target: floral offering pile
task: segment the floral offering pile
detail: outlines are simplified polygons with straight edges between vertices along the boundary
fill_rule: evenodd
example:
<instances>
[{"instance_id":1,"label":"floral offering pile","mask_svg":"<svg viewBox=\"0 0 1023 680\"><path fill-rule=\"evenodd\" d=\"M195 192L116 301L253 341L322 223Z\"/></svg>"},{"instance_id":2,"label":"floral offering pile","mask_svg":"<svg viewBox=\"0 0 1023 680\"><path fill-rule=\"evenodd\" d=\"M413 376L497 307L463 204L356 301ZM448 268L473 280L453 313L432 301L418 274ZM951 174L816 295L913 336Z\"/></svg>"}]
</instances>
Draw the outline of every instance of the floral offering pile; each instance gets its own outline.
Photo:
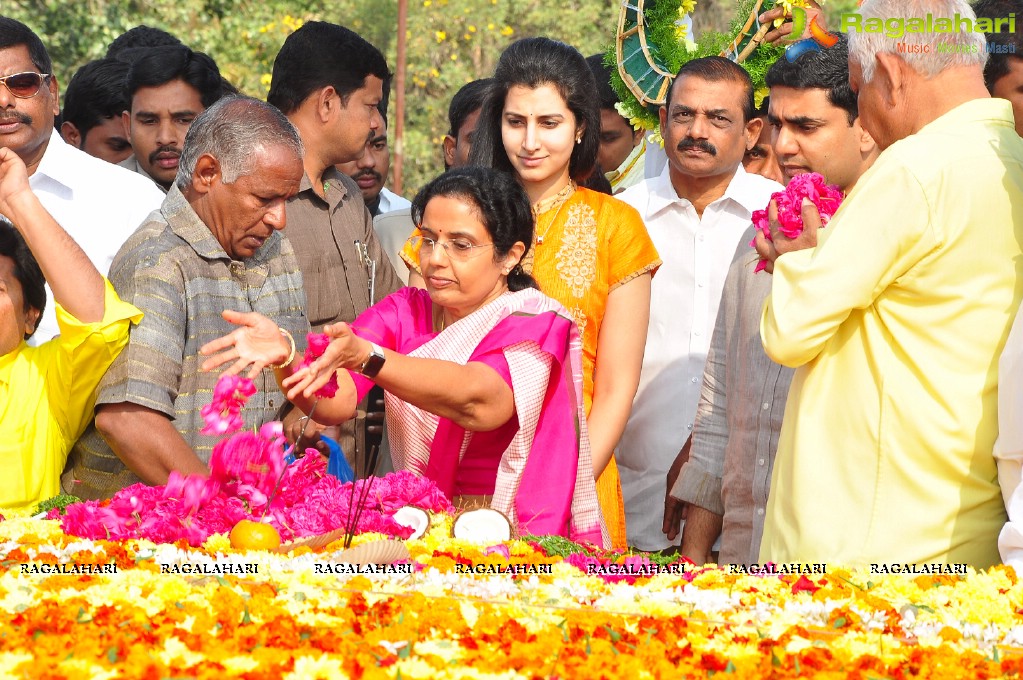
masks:
<instances>
[{"instance_id":1,"label":"floral offering pile","mask_svg":"<svg viewBox=\"0 0 1023 680\"><path fill-rule=\"evenodd\" d=\"M828 565L828 574L755 575L709 566L622 578L605 573L632 561L632 572L654 564L644 558L586 552L564 540L512 540L494 547L451 538L451 516L434 514L428 534L407 542L412 563L345 573L335 561L340 541L316 553L302 547L289 555L232 551L225 535L216 533L198 548L133 539L123 541L83 540L65 534L56 521L16 518L0 523L0 630L0 676L44 678L596 678L604 677L869 678L1017 678L1023 670L1023 586L1007 566L961 575L880 575ZM248 574L181 574L173 565L246 565ZM46 573L57 564L106 565L117 573ZM356 543L380 538L366 533Z\"/></svg>"},{"instance_id":2,"label":"floral offering pile","mask_svg":"<svg viewBox=\"0 0 1023 680\"><path fill-rule=\"evenodd\" d=\"M843 194L837 186L827 184L822 175L815 173L805 173L793 177L783 191L773 193L770 200L776 203L778 213L779 231L788 238L795 239L803 232L802 203L804 197L812 202L820 215L822 228L827 225L842 203ZM752 212L752 220L754 227L768 239L772 240L771 228L768 213L768 208ZM766 268L767 261L761 258L754 271L758 272Z\"/></svg>"},{"instance_id":3,"label":"floral offering pile","mask_svg":"<svg viewBox=\"0 0 1023 680\"><path fill-rule=\"evenodd\" d=\"M57 679L170 678L374 678L439 679L736 677L741 678L991 678L1023 675L1023 587L1010 567L936 574L876 573L830 565L754 570L696 566L673 557L607 552L558 537L520 537L494 542L462 538L449 501L429 482L404 472L347 485L328 475L318 454L284 466L284 441L276 424L255 433L235 433L214 449L210 478L173 476L165 487L132 486L105 502L46 502L40 515L0 521L0 677ZM323 535L358 515L354 534L328 543L285 546L279 551L234 549L230 536L243 520L270 521L286 538ZM243 382L225 383L208 415L211 421L234 418L250 389ZM353 554L382 544L401 546L404 557L381 565L353 563ZM412 507L427 520L417 538L394 542L413 533L400 520Z\"/></svg>"}]
</instances>

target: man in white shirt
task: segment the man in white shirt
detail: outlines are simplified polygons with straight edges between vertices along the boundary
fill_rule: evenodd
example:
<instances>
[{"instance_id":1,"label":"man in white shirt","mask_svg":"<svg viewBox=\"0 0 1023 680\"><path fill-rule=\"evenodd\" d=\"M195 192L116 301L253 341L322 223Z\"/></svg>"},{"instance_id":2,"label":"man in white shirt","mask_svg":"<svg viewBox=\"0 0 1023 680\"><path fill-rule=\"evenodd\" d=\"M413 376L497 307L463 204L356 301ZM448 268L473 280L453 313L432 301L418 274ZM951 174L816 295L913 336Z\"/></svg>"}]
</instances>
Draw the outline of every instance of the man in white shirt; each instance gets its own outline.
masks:
<instances>
[{"instance_id":1,"label":"man in white shirt","mask_svg":"<svg viewBox=\"0 0 1023 680\"><path fill-rule=\"evenodd\" d=\"M163 194L148 180L83 152L65 143L54 129L54 120L59 108L58 86L50 58L38 36L21 22L0 16L0 118L0 146L11 148L24 161L30 176L30 185L44 207L81 247L101 273L107 272L118 249L151 212L161 205ZM43 343L58 333L52 293L47 288L46 310L32 339L33 344Z\"/></svg>"},{"instance_id":2,"label":"man in white shirt","mask_svg":"<svg viewBox=\"0 0 1023 680\"><path fill-rule=\"evenodd\" d=\"M358 159L337 165L338 170L348 175L358 184L367 208L374 217L394 211L411 207L411 202L385 187L390 166L390 153L388 143L385 112L381 111L382 124L371 138L366 142L365 153Z\"/></svg>"},{"instance_id":3,"label":"man in white shirt","mask_svg":"<svg viewBox=\"0 0 1023 680\"><path fill-rule=\"evenodd\" d=\"M752 212L766 207L773 192L783 189L779 183L744 171L741 159L758 139L763 121L754 116L753 86L747 72L732 62L719 56L688 61L675 78L660 113L661 132L669 161L659 176L648 179L618 195L642 214L664 263L653 280L649 328L640 383L630 418L616 454L622 481L629 545L644 550L662 550L672 545L662 531L663 505L669 466L689 440L699 399L706 358L725 276L739 240L750 223Z\"/></svg>"}]
</instances>

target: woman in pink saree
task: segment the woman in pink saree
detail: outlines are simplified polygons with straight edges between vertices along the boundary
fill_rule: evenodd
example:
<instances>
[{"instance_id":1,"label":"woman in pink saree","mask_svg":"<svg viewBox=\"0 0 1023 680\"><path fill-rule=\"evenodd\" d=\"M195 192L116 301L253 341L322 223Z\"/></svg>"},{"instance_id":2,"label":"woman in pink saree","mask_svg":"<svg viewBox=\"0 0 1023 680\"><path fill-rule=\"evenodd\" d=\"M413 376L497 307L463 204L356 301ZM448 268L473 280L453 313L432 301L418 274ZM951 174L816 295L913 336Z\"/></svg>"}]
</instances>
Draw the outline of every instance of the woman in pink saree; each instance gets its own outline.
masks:
<instances>
[{"instance_id":1,"label":"woman in pink saree","mask_svg":"<svg viewBox=\"0 0 1023 680\"><path fill-rule=\"evenodd\" d=\"M607 537L598 505L583 407L580 338L571 317L558 302L542 294L519 264L533 240L533 221L528 197L510 175L479 167L448 171L425 186L413 201L412 215L421 235L417 237L427 289L406 288L392 294L348 324L335 324L324 329L332 340L321 358L303 368L275 324L261 315L226 312L224 318L243 327L203 348L204 354L226 350L204 364L207 369L232 361L231 373L273 367L290 400L308 414L316 392L336 374L339 388L335 397L318 399L315 420L328 425L353 417L357 403L375 383L384 388L389 436L394 467L431 478L454 502L483 503L504 513L522 534L560 535L605 546Z\"/></svg>"}]
</instances>

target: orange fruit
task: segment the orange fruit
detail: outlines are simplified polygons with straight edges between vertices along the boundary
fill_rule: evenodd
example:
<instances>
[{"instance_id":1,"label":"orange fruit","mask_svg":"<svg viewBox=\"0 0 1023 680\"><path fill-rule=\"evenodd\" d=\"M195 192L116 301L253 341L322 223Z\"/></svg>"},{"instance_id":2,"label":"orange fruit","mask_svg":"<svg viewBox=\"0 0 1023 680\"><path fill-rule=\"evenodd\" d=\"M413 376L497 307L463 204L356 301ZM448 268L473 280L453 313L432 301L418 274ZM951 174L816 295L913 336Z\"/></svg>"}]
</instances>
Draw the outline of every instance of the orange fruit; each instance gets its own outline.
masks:
<instances>
[{"instance_id":1,"label":"orange fruit","mask_svg":"<svg viewBox=\"0 0 1023 680\"><path fill-rule=\"evenodd\" d=\"M229 536L232 547L239 550L273 550L281 545L281 538L277 530L271 524L249 520L240 520L231 531Z\"/></svg>"}]
</instances>

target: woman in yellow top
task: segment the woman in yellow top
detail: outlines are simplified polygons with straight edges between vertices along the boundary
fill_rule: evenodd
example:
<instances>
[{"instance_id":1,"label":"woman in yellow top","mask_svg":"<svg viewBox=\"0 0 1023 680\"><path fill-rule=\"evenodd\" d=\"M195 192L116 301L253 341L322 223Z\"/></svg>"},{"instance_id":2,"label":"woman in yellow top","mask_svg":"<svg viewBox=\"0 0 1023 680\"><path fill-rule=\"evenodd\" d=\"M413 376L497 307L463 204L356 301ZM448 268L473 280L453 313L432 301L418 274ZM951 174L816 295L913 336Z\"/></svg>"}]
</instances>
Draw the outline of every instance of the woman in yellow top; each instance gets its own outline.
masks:
<instances>
[{"instance_id":1,"label":"woman in yellow top","mask_svg":"<svg viewBox=\"0 0 1023 680\"><path fill-rule=\"evenodd\" d=\"M493 87L480 112L469 162L514 173L532 201L536 226L532 260L523 262L545 292L571 311L583 341L584 396L598 495L614 548L626 547L624 506L613 451L624 429L638 385L649 313L651 277L661 261L637 211L617 199L577 186L594 171L599 144L600 118L595 82L583 56L571 46L546 38L530 38L517 41L504 51L495 70ZM408 246L402 256L414 270L419 260ZM422 282L413 272L409 284Z\"/></svg>"},{"instance_id":2,"label":"woman in yellow top","mask_svg":"<svg viewBox=\"0 0 1023 680\"><path fill-rule=\"evenodd\" d=\"M25 164L13 150L0 147L0 213L12 222L0 219L0 511L28 509L60 492L60 475L72 446L92 419L98 381L128 341L130 322L140 320L143 314L132 305L122 302L78 245L45 210L30 187ZM49 282L56 304L60 335L37 347L29 347L25 341L33 334L46 302L45 283Z\"/></svg>"}]
</instances>

